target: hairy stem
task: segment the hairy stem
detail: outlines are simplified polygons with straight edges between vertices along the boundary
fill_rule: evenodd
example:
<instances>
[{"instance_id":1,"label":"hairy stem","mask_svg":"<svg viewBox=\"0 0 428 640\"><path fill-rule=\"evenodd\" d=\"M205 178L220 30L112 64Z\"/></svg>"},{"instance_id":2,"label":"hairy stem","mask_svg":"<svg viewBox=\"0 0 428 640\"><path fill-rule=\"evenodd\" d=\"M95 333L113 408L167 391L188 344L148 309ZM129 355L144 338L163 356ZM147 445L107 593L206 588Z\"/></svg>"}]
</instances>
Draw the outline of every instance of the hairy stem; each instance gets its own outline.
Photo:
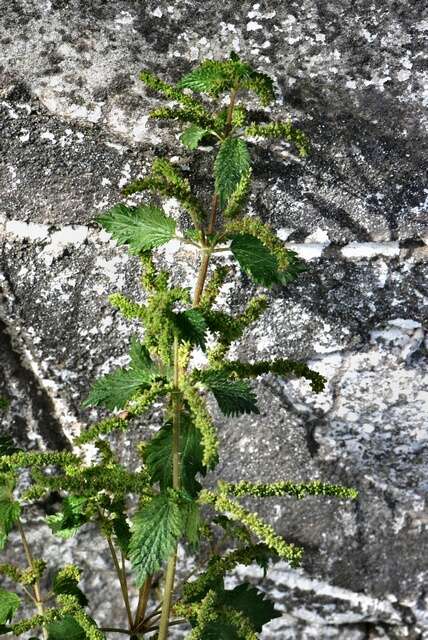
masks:
<instances>
[{"instance_id":1,"label":"hairy stem","mask_svg":"<svg viewBox=\"0 0 428 640\"><path fill-rule=\"evenodd\" d=\"M173 449L172 453L173 463L173 489L179 489L181 484L180 479L180 427L181 397L179 390L178 339L174 338L174 384L175 390L173 394ZM174 588L175 571L177 558L177 546L169 559L166 572L163 604L159 626L158 640L167 640L170 612ZM198 307L202 295L206 280L211 252L208 247L204 245L203 253L194 294L193 307ZM214 193L212 200L210 214L207 229L207 234L212 234L214 230L219 200L218 194ZM231 92L225 131L226 135L230 132L234 108L238 87L236 85Z\"/></svg>"},{"instance_id":2,"label":"hairy stem","mask_svg":"<svg viewBox=\"0 0 428 640\"><path fill-rule=\"evenodd\" d=\"M202 258L200 266L196 285L194 293L193 307L197 307L199 304L205 284L210 256L208 252L204 252Z\"/></svg>"},{"instance_id":3,"label":"hairy stem","mask_svg":"<svg viewBox=\"0 0 428 640\"><path fill-rule=\"evenodd\" d=\"M126 581L126 579L119 564L118 558L115 550L110 536L107 536L107 540L108 544L115 568L120 584L121 589L124 602L128 619L129 629L132 630L133 626L133 620L130 607L128 592Z\"/></svg>"},{"instance_id":4,"label":"hairy stem","mask_svg":"<svg viewBox=\"0 0 428 640\"><path fill-rule=\"evenodd\" d=\"M173 345L174 359L174 390L172 393L173 415L172 455L173 473L173 488L179 490L181 485L180 432L180 423L182 403L181 394L179 389L180 375L178 345L178 338L175 336ZM168 632L170 611L174 589L175 572L177 556L177 545L174 552L169 559L166 572L163 603L159 627L159 631L158 640L166 640Z\"/></svg>"},{"instance_id":5,"label":"hairy stem","mask_svg":"<svg viewBox=\"0 0 428 640\"><path fill-rule=\"evenodd\" d=\"M231 129L232 125L233 112L238 91L239 85L237 84L232 90L231 92L230 99L227 116L225 133L228 135Z\"/></svg>"},{"instance_id":6,"label":"hairy stem","mask_svg":"<svg viewBox=\"0 0 428 640\"><path fill-rule=\"evenodd\" d=\"M26 558L30 569L34 570L34 561L32 555L31 550L28 543L22 523L20 519L17 520L18 528L20 533L21 539L23 545ZM39 580L36 580L33 586L34 593L35 597L34 600L37 610L40 615L44 615L44 610L41 595L40 584ZM44 639L47 640L48 636L47 628L43 627L42 630Z\"/></svg>"}]
</instances>

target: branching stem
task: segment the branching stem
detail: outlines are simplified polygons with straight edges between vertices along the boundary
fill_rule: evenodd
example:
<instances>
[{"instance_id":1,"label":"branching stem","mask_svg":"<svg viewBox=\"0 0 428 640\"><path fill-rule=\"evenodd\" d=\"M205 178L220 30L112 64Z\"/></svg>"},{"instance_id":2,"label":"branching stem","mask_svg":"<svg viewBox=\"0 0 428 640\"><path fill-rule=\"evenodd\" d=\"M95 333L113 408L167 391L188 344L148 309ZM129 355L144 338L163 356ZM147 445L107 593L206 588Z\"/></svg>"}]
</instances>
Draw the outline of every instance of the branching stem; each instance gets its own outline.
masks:
<instances>
[{"instance_id":1,"label":"branching stem","mask_svg":"<svg viewBox=\"0 0 428 640\"><path fill-rule=\"evenodd\" d=\"M173 489L180 489L180 429L181 395L179 391L179 382L178 339L174 338L174 385L175 389L172 395L173 407L173 448L172 452L173 466ZM170 613L174 588L175 571L177 558L177 546L169 559L166 572L163 603L159 627L158 640L167 640ZM204 245L201 249L202 256L193 301L193 307L198 307L202 295L206 280L211 253L207 248L204 241ZM212 198L210 214L207 229L207 235L212 234L215 227L219 198L219 194L215 193ZM231 92L225 131L226 137L230 132L238 86L237 84Z\"/></svg>"},{"instance_id":2,"label":"branching stem","mask_svg":"<svg viewBox=\"0 0 428 640\"><path fill-rule=\"evenodd\" d=\"M30 569L34 570L34 562L31 551L30 547L26 538L25 532L20 519L18 519L17 523L21 538L22 543L24 548L25 555ZM44 614L43 602L41 597L41 593L40 584L38 578L33 585L34 595L35 596L33 600L39 614L42 615ZM47 640L48 636L47 630L44 626L42 630L43 634L43 638Z\"/></svg>"},{"instance_id":3,"label":"branching stem","mask_svg":"<svg viewBox=\"0 0 428 640\"><path fill-rule=\"evenodd\" d=\"M174 359L174 390L172 393L173 415L172 453L173 475L173 488L179 491L181 484L180 435L180 421L181 417L182 401L180 389L180 375L179 358L178 339L176 335L174 339L173 351ZM159 627L158 640L166 640L168 632L170 611L174 589L175 572L177 557L177 545L174 552L169 559L166 572L163 603Z\"/></svg>"},{"instance_id":4,"label":"branching stem","mask_svg":"<svg viewBox=\"0 0 428 640\"><path fill-rule=\"evenodd\" d=\"M127 614L129 629L132 630L133 626L133 620L129 600L126 578L120 566L119 562L112 540L110 536L107 536L107 540L108 544L115 568L120 584L121 589L124 602Z\"/></svg>"}]
</instances>

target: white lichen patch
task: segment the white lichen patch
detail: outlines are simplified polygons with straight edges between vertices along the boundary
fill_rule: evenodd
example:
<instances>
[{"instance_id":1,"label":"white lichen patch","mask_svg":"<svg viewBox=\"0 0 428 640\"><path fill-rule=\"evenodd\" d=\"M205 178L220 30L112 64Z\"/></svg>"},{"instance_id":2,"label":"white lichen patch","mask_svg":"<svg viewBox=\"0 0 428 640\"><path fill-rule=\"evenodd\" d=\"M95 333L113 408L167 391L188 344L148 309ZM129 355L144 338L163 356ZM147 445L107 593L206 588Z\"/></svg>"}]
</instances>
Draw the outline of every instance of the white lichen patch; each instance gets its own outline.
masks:
<instances>
[{"instance_id":1,"label":"white lichen patch","mask_svg":"<svg viewBox=\"0 0 428 640\"><path fill-rule=\"evenodd\" d=\"M5 234L14 236L14 237L23 239L27 238L31 240L42 240L47 238L49 234L48 226L43 224L33 223L28 223L17 220L5 220Z\"/></svg>"},{"instance_id":2,"label":"white lichen patch","mask_svg":"<svg viewBox=\"0 0 428 640\"><path fill-rule=\"evenodd\" d=\"M127 11L121 11L119 15L115 17L115 22L119 25L130 25L135 21L136 17L129 12Z\"/></svg>"},{"instance_id":3,"label":"white lichen patch","mask_svg":"<svg viewBox=\"0 0 428 640\"><path fill-rule=\"evenodd\" d=\"M389 242L352 242L342 248L341 253L346 258L360 259L367 258L371 258L380 255L391 257L398 256L400 252L399 242L395 241Z\"/></svg>"},{"instance_id":4,"label":"white lichen patch","mask_svg":"<svg viewBox=\"0 0 428 640\"><path fill-rule=\"evenodd\" d=\"M114 283L118 290L122 289L125 284L125 279L123 266L127 259L127 255L123 254L108 258L101 255L96 257L95 263L95 267L100 271L100 275L112 283Z\"/></svg>"},{"instance_id":5,"label":"white lichen patch","mask_svg":"<svg viewBox=\"0 0 428 640\"><path fill-rule=\"evenodd\" d=\"M152 11L151 10L151 15L155 17L161 18L163 15L162 9L158 6L157 8Z\"/></svg>"},{"instance_id":6,"label":"white lichen patch","mask_svg":"<svg viewBox=\"0 0 428 640\"><path fill-rule=\"evenodd\" d=\"M54 134L48 130L46 130L40 134L40 139L47 140L54 144L56 143L56 139Z\"/></svg>"}]
</instances>

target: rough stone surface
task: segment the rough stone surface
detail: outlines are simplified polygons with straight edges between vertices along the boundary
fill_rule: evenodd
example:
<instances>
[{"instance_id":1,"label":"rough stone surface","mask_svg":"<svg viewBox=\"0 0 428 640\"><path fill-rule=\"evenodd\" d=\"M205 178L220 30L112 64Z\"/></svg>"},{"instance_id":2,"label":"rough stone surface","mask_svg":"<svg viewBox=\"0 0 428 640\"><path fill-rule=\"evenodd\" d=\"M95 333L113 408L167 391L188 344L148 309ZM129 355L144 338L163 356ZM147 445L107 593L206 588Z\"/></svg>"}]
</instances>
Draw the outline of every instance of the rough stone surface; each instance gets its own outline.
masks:
<instances>
[{"instance_id":1,"label":"rough stone surface","mask_svg":"<svg viewBox=\"0 0 428 640\"><path fill-rule=\"evenodd\" d=\"M264 640L428 639L427 587L427 425L428 421L427 254L428 231L423 163L426 152L426 80L424 46L428 25L421 1L349 0L250 3L98 1L24 0L13 2L0 1L0 294L0 392L11 397L11 408L2 426L26 447L65 447L86 420L94 421L98 414L79 407L93 378L126 361L128 339L138 328L120 318L107 303L107 295L118 290L138 297L138 264L99 231L92 218L119 200L122 185L147 171L154 156L174 154L203 200L210 196L204 174L213 157L209 149L190 154L178 145L175 132L147 120L148 110L159 101L136 79L142 66L174 81L204 57L225 57L232 48L273 76L278 97L271 116L283 119L288 113L310 136L314 153L302 164L286 143L252 145L255 181L249 207L277 229L278 235L308 261L309 270L293 285L270 292L270 309L233 349L242 358L281 356L304 360L329 378L327 389L316 397L302 380L283 383L267 375L255 383L262 415L228 420L215 412L225 454L216 473L227 479L320 479L356 487L361 497L355 505L331 499L276 500L256 506L284 536L306 548L302 570L292 571L283 563L272 568L266 583L256 571L238 571L271 592L285 615L265 628ZM89 529L65 546L47 535L39 512L28 514L31 542L48 557L52 571L58 561L77 560L85 570L84 587L93 594L97 617L104 622L123 616L106 549ZM197 256L169 244L158 256L173 267L177 281L194 284ZM252 285L235 270L235 288L224 288L223 305L241 309ZM130 463L137 434L132 430L118 442ZM141 424L143 431L154 430L162 418L160 405ZM181 215L172 201L168 203L172 215Z\"/></svg>"}]
</instances>

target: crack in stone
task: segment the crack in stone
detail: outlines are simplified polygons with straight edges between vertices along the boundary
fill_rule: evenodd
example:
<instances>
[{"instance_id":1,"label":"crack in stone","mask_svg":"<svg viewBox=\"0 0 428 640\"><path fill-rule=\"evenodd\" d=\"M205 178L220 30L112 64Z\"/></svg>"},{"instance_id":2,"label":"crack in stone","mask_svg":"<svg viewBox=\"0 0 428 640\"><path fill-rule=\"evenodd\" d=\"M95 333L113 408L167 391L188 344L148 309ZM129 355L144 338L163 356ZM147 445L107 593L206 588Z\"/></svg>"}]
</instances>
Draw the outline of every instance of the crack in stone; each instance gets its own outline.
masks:
<instances>
[{"instance_id":1,"label":"crack in stone","mask_svg":"<svg viewBox=\"0 0 428 640\"><path fill-rule=\"evenodd\" d=\"M18 349L16 342L13 338L6 323L0 317L0 351L5 354L12 365L14 374L18 379L21 385L26 389L31 406L33 416L34 420L37 424L39 433L42 438L44 443L50 448L59 449L69 449L70 445L62 430L60 422L55 415L55 408L52 399L30 367L25 363L25 359Z\"/></svg>"},{"instance_id":2,"label":"crack in stone","mask_svg":"<svg viewBox=\"0 0 428 640\"><path fill-rule=\"evenodd\" d=\"M401 257L400 253L404 251L406 260L414 253L418 255L427 246L423 240L415 239L400 241L333 243L315 242L286 242L284 246L294 251L302 258L309 260L322 257L350 260L372 259L381 256L386 259ZM86 225L61 225L45 223L32 223L19 220L9 219L5 215L0 215L0 237L7 239L15 238L19 240L26 239L55 244L64 244L79 245L83 242L91 241L95 242L100 241L105 242L108 238L105 232Z\"/></svg>"},{"instance_id":3,"label":"crack in stone","mask_svg":"<svg viewBox=\"0 0 428 640\"><path fill-rule=\"evenodd\" d=\"M13 366L13 371L21 386L25 389L31 408L32 415L37 426L37 431L47 447L57 449L70 449L70 443L64 431L64 427L60 419L61 409L58 405L58 401L47 387L33 358L23 336L22 329L17 329L8 317L3 297L12 295L8 286L8 276L4 272L0 274L0 343L1 351L6 354Z\"/></svg>"}]
</instances>

